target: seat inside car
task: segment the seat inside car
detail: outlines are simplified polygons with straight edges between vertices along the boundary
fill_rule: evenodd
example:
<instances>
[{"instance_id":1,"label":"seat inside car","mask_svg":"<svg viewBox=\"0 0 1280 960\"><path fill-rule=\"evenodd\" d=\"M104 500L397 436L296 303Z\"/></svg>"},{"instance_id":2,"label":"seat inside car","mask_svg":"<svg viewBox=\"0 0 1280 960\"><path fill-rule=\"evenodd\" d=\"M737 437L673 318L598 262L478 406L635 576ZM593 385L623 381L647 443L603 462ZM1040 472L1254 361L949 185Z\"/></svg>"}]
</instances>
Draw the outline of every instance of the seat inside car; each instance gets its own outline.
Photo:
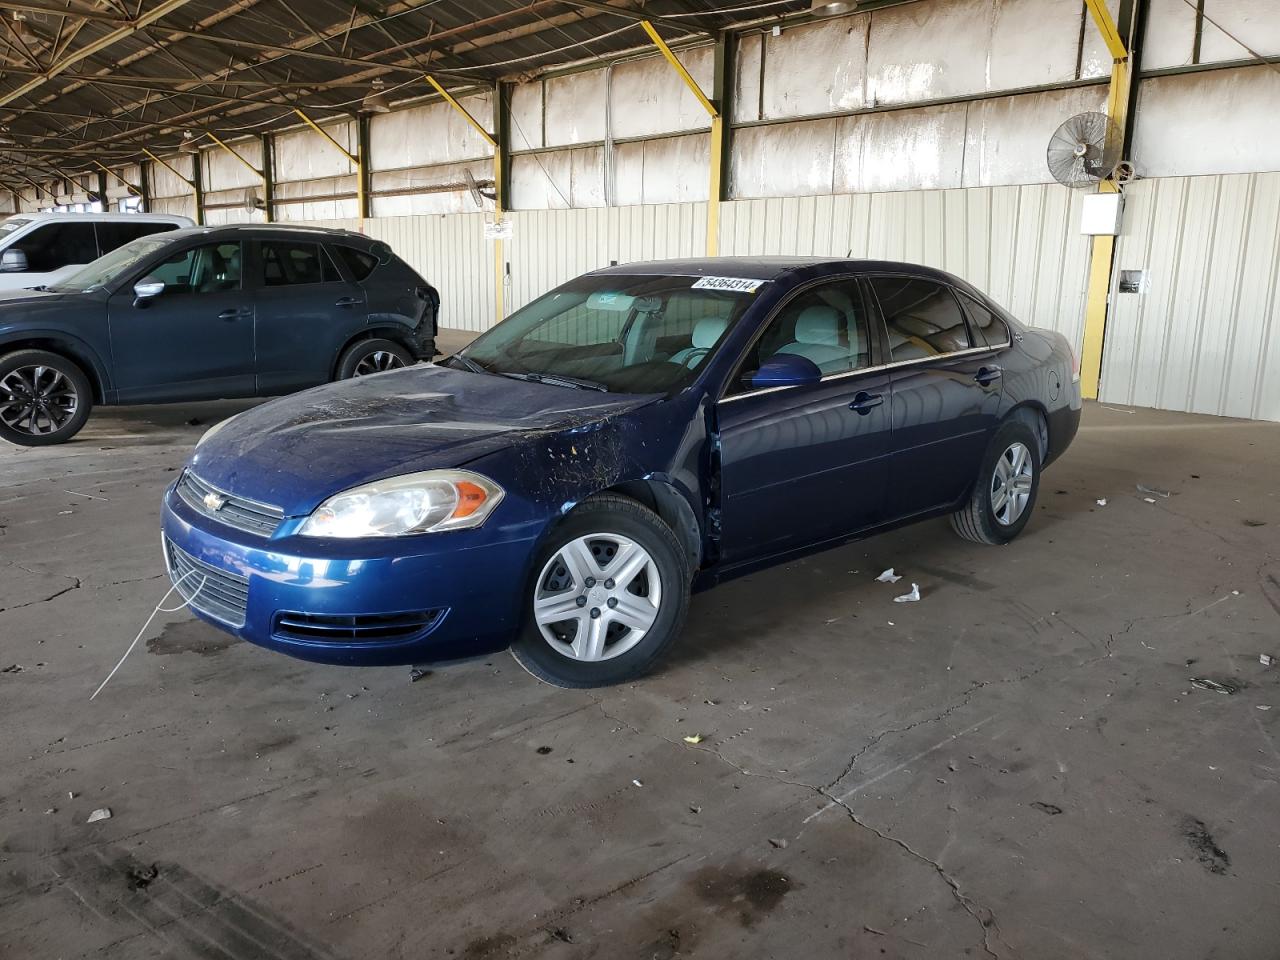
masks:
<instances>
[{"instance_id":1,"label":"seat inside car","mask_svg":"<svg viewBox=\"0 0 1280 960\"><path fill-rule=\"evenodd\" d=\"M691 336L691 346L679 351L670 358L670 362L688 366L695 364L713 348L727 328L729 321L728 316L711 316L699 319L694 325Z\"/></svg>"},{"instance_id":2,"label":"seat inside car","mask_svg":"<svg viewBox=\"0 0 1280 960\"><path fill-rule=\"evenodd\" d=\"M845 371L866 365L865 344L861 344L857 325L849 323L836 307L820 304L805 307L796 319L793 341L780 347L775 353L798 355L813 361L824 374Z\"/></svg>"}]
</instances>

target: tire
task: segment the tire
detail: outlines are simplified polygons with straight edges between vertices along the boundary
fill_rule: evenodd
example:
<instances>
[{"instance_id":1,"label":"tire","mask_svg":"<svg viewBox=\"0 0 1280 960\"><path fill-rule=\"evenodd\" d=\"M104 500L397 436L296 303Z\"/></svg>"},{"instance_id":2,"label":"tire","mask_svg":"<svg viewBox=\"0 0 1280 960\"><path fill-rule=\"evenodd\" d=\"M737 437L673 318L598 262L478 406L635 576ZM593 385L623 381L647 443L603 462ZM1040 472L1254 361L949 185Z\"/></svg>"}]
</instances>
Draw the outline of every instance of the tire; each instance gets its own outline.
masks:
<instances>
[{"instance_id":1,"label":"tire","mask_svg":"<svg viewBox=\"0 0 1280 960\"><path fill-rule=\"evenodd\" d=\"M524 623L511 651L518 663L541 681L563 688L586 688L612 685L632 680L649 671L681 632L689 604L691 574L685 552L673 531L653 511L626 497L602 495L586 500L558 525L537 555L522 597ZM631 579L615 583L607 576L612 567ZM587 587L591 574L596 584ZM541 612L534 608L541 599Z\"/></svg>"},{"instance_id":2,"label":"tire","mask_svg":"<svg viewBox=\"0 0 1280 960\"><path fill-rule=\"evenodd\" d=\"M92 385L81 367L64 356L43 350L27 349L0 356L0 438L21 446L42 446L63 443L78 433L88 419L93 403Z\"/></svg>"},{"instance_id":3,"label":"tire","mask_svg":"<svg viewBox=\"0 0 1280 960\"><path fill-rule=\"evenodd\" d=\"M986 451L973 492L967 504L950 516L953 529L963 538L979 543L997 545L1007 543L1019 535L1029 520L1036 504L1041 472L1038 440L1030 427L1020 420L1007 420L997 429Z\"/></svg>"},{"instance_id":4,"label":"tire","mask_svg":"<svg viewBox=\"0 0 1280 960\"><path fill-rule=\"evenodd\" d=\"M345 349L339 360L337 370L337 379L341 380L408 366L415 362L413 357L405 347L392 341L378 338L358 342Z\"/></svg>"}]
</instances>

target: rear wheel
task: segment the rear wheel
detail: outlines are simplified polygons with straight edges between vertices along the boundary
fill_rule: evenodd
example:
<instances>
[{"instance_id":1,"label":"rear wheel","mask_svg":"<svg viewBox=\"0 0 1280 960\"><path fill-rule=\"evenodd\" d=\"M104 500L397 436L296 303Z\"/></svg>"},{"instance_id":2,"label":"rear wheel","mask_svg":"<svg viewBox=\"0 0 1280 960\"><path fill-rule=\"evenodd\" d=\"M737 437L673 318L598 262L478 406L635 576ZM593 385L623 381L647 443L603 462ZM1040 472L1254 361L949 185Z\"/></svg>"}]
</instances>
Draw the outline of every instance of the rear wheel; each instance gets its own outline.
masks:
<instances>
[{"instance_id":1,"label":"rear wheel","mask_svg":"<svg viewBox=\"0 0 1280 960\"><path fill-rule=\"evenodd\" d=\"M990 442L969 502L951 516L953 529L961 536L975 542L990 544L1003 544L1017 536L1028 522L1035 504L1040 475L1039 445L1033 431L1023 421L1011 420L1002 424Z\"/></svg>"},{"instance_id":2,"label":"rear wheel","mask_svg":"<svg viewBox=\"0 0 1280 960\"><path fill-rule=\"evenodd\" d=\"M345 351L339 361L338 368L338 379L347 379L404 367L414 363L413 358L409 351L399 344L389 340L379 338L362 341L354 344Z\"/></svg>"},{"instance_id":3,"label":"rear wheel","mask_svg":"<svg viewBox=\"0 0 1280 960\"><path fill-rule=\"evenodd\" d=\"M60 355L40 350L19 350L0 358L0 438L25 446L38 446L62 443L74 436L86 422L92 406L92 388L86 375L77 364Z\"/></svg>"},{"instance_id":4,"label":"rear wheel","mask_svg":"<svg viewBox=\"0 0 1280 960\"><path fill-rule=\"evenodd\" d=\"M556 686L578 688L610 685L634 679L649 670L680 632L688 606L690 575L685 555L673 531L653 512L628 498L603 495L584 502L556 530L532 566L535 574L525 596L525 624L511 651L519 663L534 676Z\"/></svg>"}]
</instances>

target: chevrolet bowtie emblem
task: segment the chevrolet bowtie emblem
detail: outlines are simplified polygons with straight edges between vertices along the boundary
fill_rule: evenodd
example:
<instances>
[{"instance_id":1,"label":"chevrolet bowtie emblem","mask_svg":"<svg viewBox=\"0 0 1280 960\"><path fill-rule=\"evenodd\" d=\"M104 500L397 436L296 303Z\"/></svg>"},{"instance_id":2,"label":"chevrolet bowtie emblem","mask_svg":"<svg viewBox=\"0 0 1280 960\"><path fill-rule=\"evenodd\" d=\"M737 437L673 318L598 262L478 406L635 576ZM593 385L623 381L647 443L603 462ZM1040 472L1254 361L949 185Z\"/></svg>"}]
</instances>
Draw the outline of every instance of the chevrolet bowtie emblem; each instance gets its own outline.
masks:
<instances>
[{"instance_id":1,"label":"chevrolet bowtie emblem","mask_svg":"<svg viewBox=\"0 0 1280 960\"><path fill-rule=\"evenodd\" d=\"M214 492L208 492L203 498L203 505L209 510L213 512L219 511L226 504L226 499Z\"/></svg>"}]
</instances>

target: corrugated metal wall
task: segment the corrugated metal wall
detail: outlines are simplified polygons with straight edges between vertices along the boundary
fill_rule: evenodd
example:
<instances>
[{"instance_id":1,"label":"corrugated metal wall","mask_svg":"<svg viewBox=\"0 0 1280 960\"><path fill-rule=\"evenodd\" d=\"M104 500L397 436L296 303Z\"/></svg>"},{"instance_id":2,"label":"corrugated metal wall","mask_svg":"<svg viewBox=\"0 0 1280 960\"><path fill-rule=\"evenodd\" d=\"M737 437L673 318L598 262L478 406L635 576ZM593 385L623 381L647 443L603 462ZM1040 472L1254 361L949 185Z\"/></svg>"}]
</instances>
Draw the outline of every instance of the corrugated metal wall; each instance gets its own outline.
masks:
<instances>
[{"instance_id":1,"label":"corrugated metal wall","mask_svg":"<svg viewBox=\"0 0 1280 960\"><path fill-rule=\"evenodd\" d=\"M1123 270L1144 270L1148 287L1139 294L1112 292L1112 306L1107 327L1100 397L1104 401L1194 412L1280 421L1280 172L1142 180L1126 188L1125 231L1117 243L1115 277Z\"/></svg>"}]
</instances>

